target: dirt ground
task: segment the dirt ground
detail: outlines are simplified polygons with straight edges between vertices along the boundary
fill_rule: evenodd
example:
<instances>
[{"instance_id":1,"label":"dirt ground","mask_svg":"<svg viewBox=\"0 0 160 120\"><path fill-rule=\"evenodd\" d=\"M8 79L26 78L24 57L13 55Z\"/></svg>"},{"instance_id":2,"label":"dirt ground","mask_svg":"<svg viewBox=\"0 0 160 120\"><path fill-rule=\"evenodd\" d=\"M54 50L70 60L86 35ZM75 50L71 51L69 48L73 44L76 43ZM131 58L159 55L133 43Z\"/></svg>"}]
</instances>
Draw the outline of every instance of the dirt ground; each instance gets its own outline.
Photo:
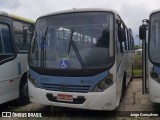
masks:
<instances>
[{"instance_id":1,"label":"dirt ground","mask_svg":"<svg viewBox=\"0 0 160 120\"><path fill-rule=\"evenodd\" d=\"M143 115L150 114L157 114L154 112L160 111L160 104L154 104L149 101L148 94L142 94L142 79L133 79L129 84L129 85L126 90L125 94L119 106L116 110L111 112L107 111L95 111L81 110L64 108L60 108L51 106L47 106L35 103L31 103L25 106L18 106L18 104L14 103L14 101L0 105L0 110L3 111L23 111L23 112L27 111L31 111L38 112L43 111L47 112L53 116L47 117L37 118L37 120L53 120L51 119L58 120L98 120L146 120L158 120L160 119L160 114L158 114L159 117L142 117ZM36 118L0 118L0 120L26 120L33 120ZM130 114L134 115L131 117L129 117ZM114 115L113 116L113 117L110 116ZM137 115L138 117L135 116Z\"/></svg>"},{"instance_id":2,"label":"dirt ground","mask_svg":"<svg viewBox=\"0 0 160 120\"><path fill-rule=\"evenodd\" d=\"M133 79L129 84L126 90L125 95L124 95L122 100L117 110L118 111L156 111L155 107L154 109L154 104L152 104L149 100L148 94L142 94L142 79Z\"/></svg>"}]
</instances>

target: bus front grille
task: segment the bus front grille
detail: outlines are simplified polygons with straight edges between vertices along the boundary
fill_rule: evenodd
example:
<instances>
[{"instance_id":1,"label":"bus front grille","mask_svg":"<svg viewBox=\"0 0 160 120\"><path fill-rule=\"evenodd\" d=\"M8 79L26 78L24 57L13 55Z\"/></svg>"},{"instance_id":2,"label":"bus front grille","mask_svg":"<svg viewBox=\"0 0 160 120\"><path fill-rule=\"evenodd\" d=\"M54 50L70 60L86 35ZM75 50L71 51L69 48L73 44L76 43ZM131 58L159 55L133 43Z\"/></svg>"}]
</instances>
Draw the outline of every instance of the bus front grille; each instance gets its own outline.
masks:
<instances>
[{"instance_id":1,"label":"bus front grille","mask_svg":"<svg viewBox=\"0 0 160 120\"><path fill-rule=\"evenodd\" d=\"M71 85L57 84L51 84L41 83L42 88L47 90L56 91L71 92L78 92L85 93L89 92L90 86L75 85Z\"/></svg>"}]
</instances>

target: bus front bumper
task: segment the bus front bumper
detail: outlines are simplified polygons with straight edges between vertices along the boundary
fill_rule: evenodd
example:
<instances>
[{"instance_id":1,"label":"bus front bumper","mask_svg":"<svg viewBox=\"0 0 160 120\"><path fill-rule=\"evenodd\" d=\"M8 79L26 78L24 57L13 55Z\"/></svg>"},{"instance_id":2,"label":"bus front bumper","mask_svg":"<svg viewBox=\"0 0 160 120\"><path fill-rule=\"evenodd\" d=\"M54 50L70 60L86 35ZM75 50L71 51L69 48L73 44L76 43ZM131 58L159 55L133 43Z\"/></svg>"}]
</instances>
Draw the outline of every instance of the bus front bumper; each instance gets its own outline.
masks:
<instances>
[{"instance_id":1,"label":"bus front bumper","mask_svg":"<svg viewBox=\"0 0 160 120\"><path fill-rule=\"evenodd\" d=\"M83 93L67 92L53 91L37 88L34 87L30 81L28 81L29 87L29 91L30 101L33 102L39 103L41 104L50 105L62 107L66 107L75 108L83 109L100 110L113 110L117 107L116 102L116 87L115 83L104 91L102 92L95 92ZM73 100L72 102L62 101L57 100L57 96L60 95L72 96Z\"/></svg>"},{"instance_id":2,"label":"bus front bumper","mask_svg":"<svg viewBox=\"0 0 160 120\"><path fill-rule=\"evenodd\" d=\"M149 97L150 101L156 103L160 103L160 91L159 93L160 89L160 83L157 82L151 78L149 80L149 86L150 84L149 89Z\"/></svg>"}]
</instances>

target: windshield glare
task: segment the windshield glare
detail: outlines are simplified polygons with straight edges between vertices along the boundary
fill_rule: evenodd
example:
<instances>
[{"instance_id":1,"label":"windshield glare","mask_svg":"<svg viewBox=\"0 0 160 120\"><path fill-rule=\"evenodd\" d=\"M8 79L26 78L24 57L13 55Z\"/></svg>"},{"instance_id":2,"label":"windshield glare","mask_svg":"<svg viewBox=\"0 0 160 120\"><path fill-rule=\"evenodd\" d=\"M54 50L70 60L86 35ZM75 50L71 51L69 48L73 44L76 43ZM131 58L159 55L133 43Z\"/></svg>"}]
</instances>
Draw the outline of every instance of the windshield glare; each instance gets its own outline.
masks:
<instances>
[{"instance_id":1,"label":"windshield glare","mask_svg":"<svg viewBox=\"0 0 160 120\"><path fill-rule=\"evenodd\" d=\"M159 55L160 47L160 12L156 13L155 12L152 16L151 14L151 24L150 28L151 26L150 30L151 29L150 34L150 38L149 47L150 45L149 50L149 55L152 62L156 63L160 63L160 53Z\"/></svg>"},{"instance_id":2,"label":"windshield glare","mask_svg":"<svg viewBox=\"0 0 160 120\"><path fill-rule=\"evenodd\" d=\"M84 12L82 13L74 13L57 15L45 17L39 19L36 24L36 34L33 39L31 44L31 48L29 58L29 62L31 66L48 68L57 69L83 69L82 63L86 68L98 68L110 66L113 62L113 14L104 12Z\"/></svg>"}]
</instances>

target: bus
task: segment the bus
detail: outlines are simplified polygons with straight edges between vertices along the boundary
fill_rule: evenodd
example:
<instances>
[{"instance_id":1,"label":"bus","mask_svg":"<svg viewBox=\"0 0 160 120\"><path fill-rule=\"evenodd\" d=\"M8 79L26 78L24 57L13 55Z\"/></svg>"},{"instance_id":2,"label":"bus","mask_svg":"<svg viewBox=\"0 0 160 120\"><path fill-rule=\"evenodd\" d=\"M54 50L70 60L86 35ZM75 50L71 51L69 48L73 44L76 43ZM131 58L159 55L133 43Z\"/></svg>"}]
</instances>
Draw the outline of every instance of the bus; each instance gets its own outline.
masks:
<instances>
[{"instance_id":1,"label":"bus","mask_svg":"<svg viewBox=\"0 0 160 120\"><path fill-rule=\"evenodd\" d=\"M139 36L142 41L143 45L143 82L143 91L144 95L145 93L149 94L149 98L151 102L156 103L160 103L160 92L159 94L160 86L160 77L159 79L160 71L160 53L159 55L160 47L160 10L156 10L158 11L153 11L150 15L149 20L147 19L142 20L143 23L142 24L139 28Z\"/></svg>"},{"instance_id":2,"label":"bus","mask_svg":"<svg viewBox=\"0 0 160 120\"><path fill-rule=\"evenodd\" d=\"M27 19L14 15L8 13L3 11L0 11L0 104L19 98L19 102L23 104L23 103L27 103L29 101L27 77L27 68L28 53L31 37L33 36L34 28L34 22L31 20Z\"/></svg>"},{"instance_id":3,"label":"bus","mask_svg":"<svg viewBox=\"0 0 160 120\"><path fill-rule=\"evenodd\" d=\"M29 67L28 76L28 85L30 101L42 104L63 107L84 109L97 110L114 110L119 104L122 96L129 82L132 78L133 72L133 52L134 42L132 32L132 30L126 27L120 16L114 11L100 8L92 9L86 8L76 9L56 12L39 17L35 24L35 33L31 42L31 46L29 51L28 62Z\"/></svg>"}]
</instances>

